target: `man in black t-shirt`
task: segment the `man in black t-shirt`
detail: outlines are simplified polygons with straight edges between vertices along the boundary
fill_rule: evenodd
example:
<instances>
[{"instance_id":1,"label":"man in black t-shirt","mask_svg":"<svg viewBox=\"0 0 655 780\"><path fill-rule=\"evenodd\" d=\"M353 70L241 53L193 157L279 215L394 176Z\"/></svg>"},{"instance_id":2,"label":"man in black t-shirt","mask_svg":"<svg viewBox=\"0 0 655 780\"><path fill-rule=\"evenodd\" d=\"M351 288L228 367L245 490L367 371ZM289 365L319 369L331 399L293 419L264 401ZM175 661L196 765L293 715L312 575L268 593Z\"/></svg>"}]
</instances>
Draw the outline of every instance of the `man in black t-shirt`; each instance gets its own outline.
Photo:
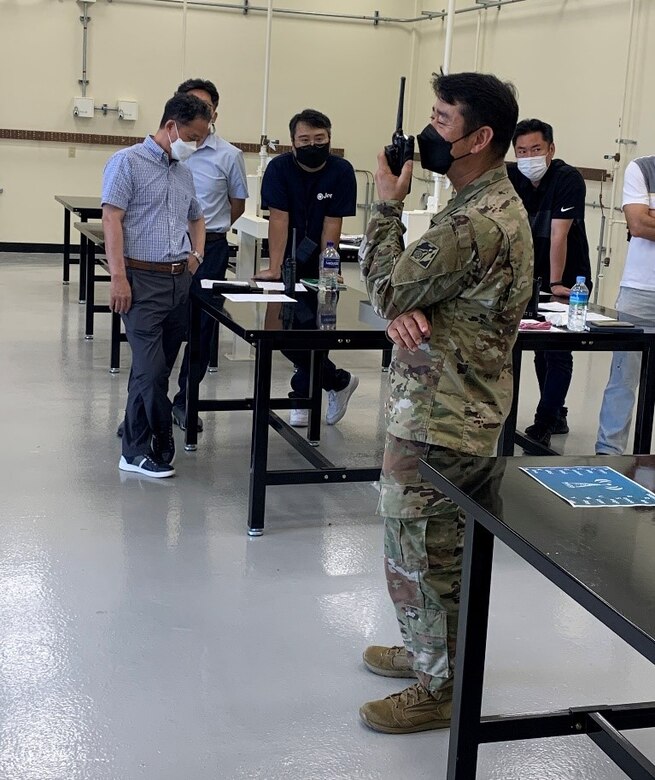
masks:
<instances>
[{"instance_id":1,"label":"man in black t-shirt","mask_svg":"<svg viewBox=\"0 0 655 780\"><path fill-rule=\"evenodd\" d=\"M591 289L591 275L589 253L584 221L586 187L583 178L577 169L554 157L553 128L539 119L528 119L519 122L514 133L513 142L517 164L508 166L508 175L528 213L534 244L534 276L541 279L541 289L567 299L577 276L585 276L587 288ZM535 351L535 365L540 391L540 399L535 415L534 424L526 428L526 435L548 446L552 435L568 433L567 410L564 404L572 377L573 359L571 351Z\"/></svg>"},{"instance_id":2,"label":"man in black t-shirt","mask_svg":"<svg viewBox=\"0 0 655 780\"><path fill-rule=\"evenodd\" d=\"M339 245L343 217L356 214L356 182L353 166L345 160L330 154L331 124L327 116L313 109L306 109L291 119L289 127L293 151L278 156L268 164L262 181L261 196L262 207L270 212L268 235L270 267L254 276L260 280L280 280L283 258L291 255L293 229L296 229L296 245L297 279L319 277L319 256L329 241ZM338 369L327 356L323 362L323 387L328 393L327 424L336 424L345 414L348 402L359 381L357 377L342 369ZM285 351L285 355L294 363L296 370L292 379L290 397L308 397L309 390L310 353L305 351ZM291 409L290 424L299 427L307 426L308 409Z\"/></svg>"}]
</instances>

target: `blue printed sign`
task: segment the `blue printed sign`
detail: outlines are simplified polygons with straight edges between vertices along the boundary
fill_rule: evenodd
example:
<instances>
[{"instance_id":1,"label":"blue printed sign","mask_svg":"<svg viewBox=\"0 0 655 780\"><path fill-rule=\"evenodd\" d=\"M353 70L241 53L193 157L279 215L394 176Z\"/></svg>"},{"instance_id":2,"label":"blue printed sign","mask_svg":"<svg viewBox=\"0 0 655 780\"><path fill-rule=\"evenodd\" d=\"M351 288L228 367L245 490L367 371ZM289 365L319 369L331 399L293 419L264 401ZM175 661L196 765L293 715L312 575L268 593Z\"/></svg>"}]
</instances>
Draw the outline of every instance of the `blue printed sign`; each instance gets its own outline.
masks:
<instances>
[{"instance_id":1,"label":"blue printed sign","mask_svg":"<svg viewBox=\"0 0 655 780\"><path fill-rule=\"evenodd\" d=\"M538 482L574 507L612 507L655 506L655 494L611 468L602 466L576 466L571 467L525 467L521 469Z\"/></svg>"}]
</instances>

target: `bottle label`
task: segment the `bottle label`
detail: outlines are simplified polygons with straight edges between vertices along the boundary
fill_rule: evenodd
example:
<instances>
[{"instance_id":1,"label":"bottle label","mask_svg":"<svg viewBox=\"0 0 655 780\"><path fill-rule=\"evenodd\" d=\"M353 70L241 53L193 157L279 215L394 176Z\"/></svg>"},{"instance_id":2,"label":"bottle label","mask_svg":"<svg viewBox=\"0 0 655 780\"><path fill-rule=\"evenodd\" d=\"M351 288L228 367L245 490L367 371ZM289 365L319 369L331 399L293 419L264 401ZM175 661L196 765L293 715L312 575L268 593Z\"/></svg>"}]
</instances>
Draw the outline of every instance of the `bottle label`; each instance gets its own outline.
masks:
<instances>
[{"instance_id":1,"label":"bottle label","mask_svg":"<svg viewBox=\"0 0 655 780\"><path fill-rule=\"evenodd\" d=\"M586 306L588 303L588 294L578 291L572 291L570 295L569 301L570 305L582 305Z\"/></svg>"},{"instance_id":2,"label":"bottle label","mask_svg":"<svg viewBox=\"0 0 655 780\"><path fill-rule=\"evenodd\" d=\"M323 257L322 265L325 270L333 271L338 273L339 267L339 258Z\"/></svg>"}]
</instances>

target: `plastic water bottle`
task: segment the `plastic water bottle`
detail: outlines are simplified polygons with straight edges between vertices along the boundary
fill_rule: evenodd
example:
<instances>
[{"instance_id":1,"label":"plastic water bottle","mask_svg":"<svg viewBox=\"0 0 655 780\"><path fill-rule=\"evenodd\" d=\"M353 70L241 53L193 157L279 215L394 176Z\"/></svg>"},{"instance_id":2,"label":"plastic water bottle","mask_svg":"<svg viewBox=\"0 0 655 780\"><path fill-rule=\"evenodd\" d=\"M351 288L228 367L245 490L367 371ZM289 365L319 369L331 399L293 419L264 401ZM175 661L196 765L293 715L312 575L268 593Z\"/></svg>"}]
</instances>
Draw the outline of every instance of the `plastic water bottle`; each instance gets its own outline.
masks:
<instances>
[{"instance_id":1,"label":"plastic water bottle","mask_svg":"<svg viewBox=\"0 0 655 780\"><path fill-rule=\"evenodd\" d=\"M338 292L335 290L319 290L318 297L317 320L317 325L320 330L336 330L337 314Z\"/></svg>"},{"instance_id":2,"label":"plastic water bottle","mask_svg":"<svg viewBox=\"0 0 655 780\"><path fill-rule=\"evenodd\" d=\"M338 290L338 276L340 268L340 257L332 242L327 242L326 248L321 254L319 260L319 290Z\"/></svg>"},{"instance_id":3,"label":"plastic water bottle","mask_svg":"<svg viewBox=\"0 0 655 780\"><path fill-rule=\"evenodd\" d=\"M569 300L568 321L567 326L569 331L577 332L581 332L585 330L588 306L589 295L589 291L586 285L584 276L578 276L576 279L576 284L571 288Z\"/></svg>"}]
</instances>

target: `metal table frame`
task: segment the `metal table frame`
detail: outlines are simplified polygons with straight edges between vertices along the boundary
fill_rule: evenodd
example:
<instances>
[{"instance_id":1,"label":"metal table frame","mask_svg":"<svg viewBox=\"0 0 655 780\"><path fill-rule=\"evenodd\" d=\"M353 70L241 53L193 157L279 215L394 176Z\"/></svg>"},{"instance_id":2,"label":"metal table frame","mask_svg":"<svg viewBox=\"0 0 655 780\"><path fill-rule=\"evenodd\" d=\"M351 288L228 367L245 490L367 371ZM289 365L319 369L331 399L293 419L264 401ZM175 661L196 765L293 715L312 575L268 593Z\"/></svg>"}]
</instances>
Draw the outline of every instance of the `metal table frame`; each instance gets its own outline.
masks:
<instances>
[{"instance_id":1,"label":"metal table frame","mask_svg":"<svg viewBox=\"0 0 655 780\"><path fill-rule=\"evenodd\" d=\"M120 373L120 343L128 341L125 335L121 330L121 319L119 314L112 312L107 304L101 305L95 303L95 285L97 281L105 283L110 281L110 275L102 276L96 274L97 265L109 274L109 268L106 260L97 257L97 251L104 255L104 247L102 226L90 225L86 223L75 223L74 227L78 230L85 241L86 247L83 258L81 262L85 267L86 294L85 299L85 340L94 340L94 313L110 313L111 319L110 374Z\"/></svg>"},{"instance_id":2,"label":"metal table frame","mask_svg":"<svg viewBox=\"0 0 655 780\"><path fill-rule=\"evenodd\" d=\"M78 216L81 222L86 223L90 219L99 219L103 216L99 198L95 199L81 196L74 196L56 195L54 199L64 207L63 245L63 276L62 283L68 286L70 278L70 265L78 262L71 258L71 232L72 214ZM87 265L84 261L87 247L87 237L81 234L79 261L79 304L85 303ZM87 205L90 200L97 200L98 206Z\"/></svg>"},{"instance_id":3,"label":"metal table frame","mask_svg":"<svg viewBox=\"0 0 655 780\"><path fill-rule=\"evenodd\" d=\"M544 350L557 351L556 347L569 351L601 352L606 351L637 351L642 352L640 381L638 390L634 445L634 454L644 454L650 452L655 406L655 328L645 329L643 333L591 333L520 331L513 350L513 398L511 408L500 436L498 447L498 455L513 455L515 444L520 445L527 453L558 455L555 451L536 442L516 430L520 383L523 353L527 351ZM610 316L617 314L611 310L594 307L598 310Z\"/></svg>"},{"instance_id":4,"label":"metal table frame","mask_svg":"<svg viewBox=\"0 0 655 780\"><path fill-rule=\"evenodd\" d=\"M188 373L186 451L197 450L197 416L199 412L244 410L253 411L248 510L248 534L255 537L263 534L267 485L322 484L378 480L380 467L350 468L336 466L315 448L320 441L321 393L322 377L320 356L327 350L388 350L390 346L384 330L247 330L220 307L221 297L213 303L192 293L189 339L190 369ZM253 396L241 399L219 400L199 400L199 384L193 379L199 358L199 327L201 311L207 313L255 348L255 379ZM313 352L309 398L271 398L272 352L284 349L307 350ZM310 469L268 469L269 425L309 462ZM273 411L293 408L310 409L307 440Z\"/></svg>"},{"instance_id":5,"label":"metal table frame","mask_svg":"<svg viewBox=\"0 0 655 780\"><path fill-rule=\"evenodd\" d=\"M559 711L509 716L481 716L494 542L496 537L650 661L655 663L655 639L645 633L571 575L559 567L556 561L544 555L445 478L429 463L421 461L419 469L423 477L465 511L466 518L456 664L447 772L447 780L472 780L476 779L478 751L480 744L580 734L587 734L628 776L637 780L654 780L655 766L621 734L621 730L655 727L655 702L577 707Z\"/></svg>"}]
</instances>

